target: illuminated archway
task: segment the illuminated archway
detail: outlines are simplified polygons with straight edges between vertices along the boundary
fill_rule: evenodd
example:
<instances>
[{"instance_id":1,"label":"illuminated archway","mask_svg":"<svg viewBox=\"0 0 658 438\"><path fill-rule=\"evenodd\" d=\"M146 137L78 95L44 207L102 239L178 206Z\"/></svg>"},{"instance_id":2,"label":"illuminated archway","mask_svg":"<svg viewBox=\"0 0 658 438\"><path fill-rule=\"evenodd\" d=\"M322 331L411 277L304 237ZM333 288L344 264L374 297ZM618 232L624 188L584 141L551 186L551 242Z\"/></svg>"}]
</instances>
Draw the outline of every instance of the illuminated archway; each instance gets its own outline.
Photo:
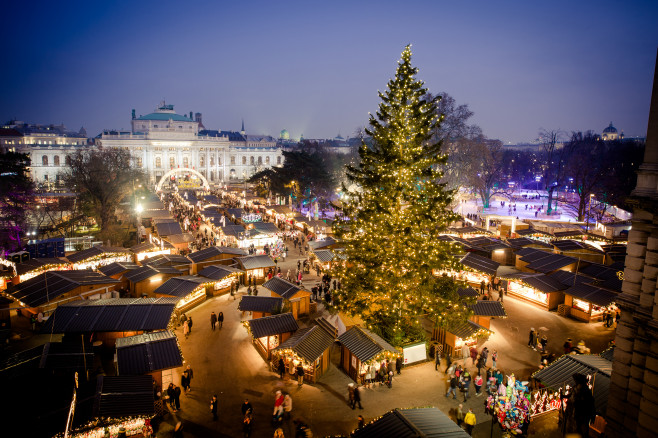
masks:
<instances>
[{"instance_id":1,"label":"illuminated archway","mask_svg":"<svg viewBox=\"0 0 658 438\"><path fill-rule=\"evenodd\" d=\"M156 186L156 193L162 190L162 186L167 179L173 175L179 173L190 173L195 175L200 178L203 184L203 189L209 190L210 188L209 184L206 178L199 172L193 169L189 168L175 168L177 169L172 169L164 174Z\"/></svg>"}]
</instances>

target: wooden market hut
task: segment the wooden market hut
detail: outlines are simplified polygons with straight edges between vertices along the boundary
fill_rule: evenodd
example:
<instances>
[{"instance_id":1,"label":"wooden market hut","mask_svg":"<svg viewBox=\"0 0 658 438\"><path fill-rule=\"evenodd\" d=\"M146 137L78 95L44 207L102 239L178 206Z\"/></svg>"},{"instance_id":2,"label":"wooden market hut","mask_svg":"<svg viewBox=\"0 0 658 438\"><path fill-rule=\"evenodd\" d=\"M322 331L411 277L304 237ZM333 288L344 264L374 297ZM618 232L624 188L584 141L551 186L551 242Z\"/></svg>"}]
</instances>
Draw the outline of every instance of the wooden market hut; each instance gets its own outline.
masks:
<instances>
[{"instance_id":1,"label":"wooden market hut","mask_svg":"<svg viewBox=\"0 0 658 438\"><path fill-rule=\"evenodd\" d=\"M603 289L591 284L580 283L568 288L564 293L565 315L584 322L600 321L607 307L611 306L616 300L618 293Z\"/></svg>"},{"instance_id":2,"label":"wooden market hut","mask_svg":"<svg viewBox=\"0 0 658 438\"><path fill-rule=\"evenodd\" d=\"M181 253L186 253L190 248L191 243L195 242L194 234L187 232L185 233L175 234L163 237L162 239L165 247L171 247Z\"/></svg>"},{"instance_id":3,"label":"wooden market hut","mask_svg":"<svg viewBox=\"0 0 658 438\"><path fill-rule=\"evenodd\" d=\"M553 275L537 274L525 276L516 280L508 289L508 294L521 299L524 301L529 302L545 310L549 311L556 310L560 304L564 303L564 291L567 287Z\"/></svg>"},{"instance_id":4,"label":"wooden market hut","mask_svg":"<svg viewBox=\"0 0 658 438\"><path fill-rule=\"evenodd\" d=\"M142 260L142 266L149 266L158 268L163 267L172 267L178 270L183 274L187 275L191 274L192 265L193 263L191 259L183 255L167 254L162 254Z\"/></svg>"},{"instance_id":5,"label":"wooden market hut","mask_svg":"<svg viewBox=\"0 0 658 438\"><path fill-rule=\"evenodd\" d=\"M235 264L234 257L239 256L246 256L247 252L243 249L237 248L218 246L212 246L201 250L193 252L188 255L189 259L191 259L193 263L191 270L191 274L197 274L207 266L216 265L231 265Z\"/></svg>"},{"instance_id":6,"label":"wooden market hut","mask_svg":"<svg viewBox=\"0 0 658 438\"><path fill-rule=\"evenodd\" d=\"M154 291L170 278L184 275L181 271L169 266L153 267L146 265L125 274L124 277L128 282L128 287L130 295L135 298L146 296L150 297L154 297Z\"/></svg>"},{"instance_id":7,"label":"wooden market hut","mask_svg":"<svg viewBox=\"0 0 658 438\"><path fill-rule=\"evenodd\" d=\"M129 280L125 276L129 273L141 267L135 263L129 262L115 262L113 263L99 268L100 272L109 277L116 279L120 281L120 283L117 287L117 289L129 290Z\"/></svg>"},{"instance_id":8,"label":"wooden market hut","mask_svg":"<svg viewBox=\"0 0 658 438\"><path fill-rule=\"evenodd\" d=\"M116 350L115 354L117 375L151 375L159 387L163 388L163 371L183 366L183 359L176 335L170 330L153 332L116 339Z\"/></svg>"},{"instance_id":9,"label":"wooden market hut","mask_svg":"<svg viewBox=\"0 0 658 438\"><path fill-rule=\"evenodd\" d=\"M297 322L290 312L246 321L246 324L251 334L253 343L260 354L268 361L271 357L271 350L275 348L288 339L295 332L299 329Z\"/></svg>"},{"instance_id":10,"label":"wooden market hut","mask_svg":"<svg viewBox=\"0 0 658 438\"><path fill-rule=\"evenodd\" d=\"M470 320L466 320L452 325L446 328L435 325L432 334L432 340L437 341L443 346L442 350L453 357L460 357L461 353L461 347L465 344L470 347L476 345L478 337L487 336L492 333L490 330Z\"/></svg>"},{"instance_id":11,"label":"wooden market hut","mask_svg":"<svg viewBox=\"0 0 658 438\"><path fill-rule=\"evenodd\" d=\"M394 360L399 357L401 353L379 336L366 329L359 326L354 326L338 337L338 341L341 345L341 355L340 366L355 382L360 382L359 377L361 373L362 367L369 363L384 360Z\"/></svg>"},{"instance_id":12,"label":"wooden market hut","mask_svg":"<svg viewBox=\"0 0 658 438\"><path fill-rule=\"evenodd\" d=\"M604 251L586 242L577 240L566 239L564 240L555 240L551 241L556 253L581 259L581 261L585 261L595 263L605 263L606 255Z\"/></svg>"},{"instance_id":13,"label":"wooden market hut","mask_svg":"<svg viewBox=\"0 0 658 438\"><path fill-rule=\"evenodd\" d=\"M19 305L34 314L41 312L45 315L49 315L59 306L67 302L92 298L111 297L119 281L102 274L88 270L70 270L66 271L49 271L16 285L8 287L5 293L18 302Z\"/></svg>"},{"instance_id":14,"label":"wooden market hut","mask_svg":"<svg viewBox=\"0 0 658 438\"><path fill-rule=\"evenodd\" d=\"M450 417L437 408L433 407L418 407L405 409L397 408L384 414L379 418L367 424L362 428L354 430L349 436L353 438L377 438L389 436L410 438L415 437L450 438L467 438L471 436Z\"/></svg>"},{"instance_id":15,"label":"wooden market hut","mask_svg":"<svg viewBox=\"0 0 658 438\"><path fill-rule=\"evenodd\" d=\"M309 241L308 244L310 250L314 252L314 251L322 249L331 249L341 247L342 243L337 241L337 240L330 236L324 238L326 239Z\"/></svg>"},{"instance_id":16,"label":"wooden market hut","mask_svg":"<svg viewBox=\"0 0 658 438\"><path fill-rule=\"evenodd\" d=\"M117 338L132 336L146 332L168 330L172 324L177 299L167 298L117 298L113 299L85 300L73 301L59 306L43 327L42 333L51 333L69 335L83 335L92 342L98 342L106 348L114 351Z\"/></svg>"},{"instance_id":17,"label":"wooden market hut","mask_svg":"<svg viewBox=\"0 0 658 438\"><path fill-rule=\"evenodd\" d=\"M212 265L206 267L199 272L198 275L213 281L212 287L207 288L208 296L215 296L230 292L231 285L235 283L239 283L244 273L242 270L231 266L221 265Z\"/></svg>"},{"instance_id":18,"label":"wooden market hut","mask_svg":"<svg viewBox=\"0 0 658 438\"><path fill-rule=\"evenodd\" d=\"M119 261L122 262L129 262L133 261L132 255L128 249L119 247L113 247L98 245L87 249L76 252L66 256L66 259L72 264L74 269L84 269L95 268Z\"/></svg>"},{"instance_id":19,"label":"wooden market hut","mask_svg":"<svg viewBox=\"0 0 658 438\"><path fill-rule=\"evenodd\" d=\"M261 284L265 281L267 273L269 269L274 269L276 265L269 255L253 255L249 256L237 257L235 259L238 263L240 267L244 272L242 283L247 285L250 278L253 278L256 284Z\"/></svg>"},{"instance_id":20,"label":"wooden market hut","mask_svg":"<svg viewBox=\"0 0 658 438\"><path fill-rule=\"evenodd\" d=\"M256 319L269 316L276 312L280 312L283 308L284 300L280 297L269 297L263 296L243 295L238 305L238 309L242 312L252 312L252 319Z\"/></svg>"},{"instance_id":21,"label":"wooden market hut","mask_svg":"<svg viewBox=\"0 0 658 438\"><path fill-rule=\"evenodd\" d=\"M276 297L282 297L286 303L290 303L290 304L294 318L297 319L302 315L308 315L311 310L310 297L312 293L286 280L279 277L274 277L263 284L263 287L271 292L271 296Z\"/></svg>"},{"instance_id":22,"label":"wooden market hut","mask_svg":"<svg viewBox=\"0 0 658 438\"><path fill-rule=\"evenodd\" d=\"M476 298L480 296L479 292L475 289L471 287L467 287L465 288L460 288L456 291L460 298Z\"/></svg>"},{"instance_id":23,"label":"wooden market hut","mask_svg":"<svg viewBox=\"0 0 658 438\"><path fill-rule=\"evenodd\" d=\"M224 226L215 226L219 231L220 239L223 245L237 245L240 240L244 238L245 227L242 225L236 225L230 223Z\"/></svg>"},{"instance_id":24,"label":"wooden market hut","mask_svg":"<svg viewBox=\"0 0 658 438\"><path fill-rule=\"evenodd\" d=\"M470 320L487 329L490 329L490 320L493 318L508 318L502 302L498 301L484 300L479 300L474 304L468 305L468 308L472 310L473 314L470 318Z\"/></svg>"},{"instance_id":25,"label":"wooden market hut","mask_svg":"<svg viewBox=\"0 0 658 438\"><path fill-rule=\"evenodd\" d=\"M304 372L304 380L314 383L325 373L331 363L330 356L331 348L335 341L335 337L329 332L319 325L300 329L289 338L278 346L272 350L272 365L274 369L277 366L279 358L283 358L287 369L293 369L301 362Z\"/></svg>"},{"instance_id":26,"label":"wooden market hut","mask_svg":"<svg viewBox=\"0 0 658 438\"><path fill-rule=\"evenodd\" d=\"M548 274L555 271L560 270L575 272L580 264L579 259L534 248L525 248L516 252L516 262L515 267L521 271L526 272L532 272Z\"/></svg>"},{"instance_id":27,"label":"wooden market hut","mask_svg":"<svg viewBox=\"0 0 658 438\"><path fill-rule=\"evenodd\" d=\"M160 254L169 254L172 250L168 248L164 250L160 245L156 245L155 243L147 241L130 247L130 251L133 255L135 262L139 262L146 258L154 256Z\"/></svg>"},{"instance_id":28,"label":"wooden market hut","mask_svg":"<svg viewBox=\"0 0 658 438\"><path fill-rule=\"evenodd\" d=\"M209 283L209 279L198 276L179 276L170 278L154 291L155 298L168 297L174 297L179 299L176 305L176 310L183 313L196 306L205 300L207 296L206 288Z\"/></svg>"},{"instance_id":29,"label":"wooden market hut","mask_svg":"<svg viewBox=\"0 0 658 438\"><path fill-rule=\"evenodd\" d=\"M51 271L67 270L72 268L71 264L66 260L54 257L49 258L35 258L16 264L16 275L11 280L12 284L17 284L30 278L32 278L44 272Z\"/></svg>"}]
</instances>

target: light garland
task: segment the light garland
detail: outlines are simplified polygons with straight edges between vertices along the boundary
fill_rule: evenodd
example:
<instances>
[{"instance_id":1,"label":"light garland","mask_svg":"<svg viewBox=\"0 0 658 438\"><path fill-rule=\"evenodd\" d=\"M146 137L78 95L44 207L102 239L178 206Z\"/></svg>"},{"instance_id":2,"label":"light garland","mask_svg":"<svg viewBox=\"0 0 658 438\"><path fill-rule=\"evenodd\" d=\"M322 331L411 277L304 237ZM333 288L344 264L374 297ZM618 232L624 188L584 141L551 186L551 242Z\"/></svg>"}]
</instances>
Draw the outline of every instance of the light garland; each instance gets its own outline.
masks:
<instances>
[{"instance_id":1,"label":"light garland","mask_svg":"<svg viewBox=\"0 0 658 438\"><path fill-rule=\"evenodd\" d=\"M106 438L105 429L107 428L110 434L110 438L117 438L122 427L125 431L127 436L131 436L141 434L145 425L145 420L153 418L153 416L136 416L138 417L110 418L101 418L90 422L86 425L79 427L74 432L67 435L72 438ZM53 436L53 438L64 438L64 433L62 432Z\"/></svg>"}]
</instances>

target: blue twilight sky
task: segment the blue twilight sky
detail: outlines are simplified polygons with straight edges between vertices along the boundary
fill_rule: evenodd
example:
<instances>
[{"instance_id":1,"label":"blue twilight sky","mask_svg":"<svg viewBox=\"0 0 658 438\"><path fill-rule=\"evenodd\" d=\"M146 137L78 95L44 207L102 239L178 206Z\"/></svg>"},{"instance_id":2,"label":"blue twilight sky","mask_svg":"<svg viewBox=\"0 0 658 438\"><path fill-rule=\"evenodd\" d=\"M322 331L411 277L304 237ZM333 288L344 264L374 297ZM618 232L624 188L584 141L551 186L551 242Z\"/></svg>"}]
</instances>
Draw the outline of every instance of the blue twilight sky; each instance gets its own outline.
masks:
<instances>
[{"instance_id":1,"label":"blue twilight sky","mask_svg":"<svg viewBox=\"0 0 658 438\"><path fill-rule=\"evenodd\" d=\"M285 127L293 137L320 138L352 135L356 127L367 125L368 113L378 107L377 89L384 89L404 46L411 42L420 77L432 92L448 91L459 103L467 103L476 115L471 121L480 125L487 136L509 142L532 141L540 129L593 130L599 132L611 122L628 136L645 136L658 39L658 1L416 1L185 1L25 1L4 3L0 26L4 62L1 69L0 123L12 118L37 123L63 123L76 131L83 125L91 137L106 129L129 129L131 108L139 115L150 113L163 98L180 113L202 112L205 126L210 129L239 130L242 117L249 133L277 134Z\"/></svg>"}]
</instances>

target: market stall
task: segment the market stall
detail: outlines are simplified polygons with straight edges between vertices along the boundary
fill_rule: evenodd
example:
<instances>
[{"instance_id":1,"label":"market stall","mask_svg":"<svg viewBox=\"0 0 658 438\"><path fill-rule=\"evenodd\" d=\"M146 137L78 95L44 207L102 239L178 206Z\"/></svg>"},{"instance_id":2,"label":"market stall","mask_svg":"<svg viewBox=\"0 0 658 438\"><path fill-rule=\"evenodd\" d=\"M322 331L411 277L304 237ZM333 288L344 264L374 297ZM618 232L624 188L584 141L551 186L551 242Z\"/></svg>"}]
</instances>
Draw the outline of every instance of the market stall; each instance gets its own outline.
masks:
<instances>
[{"instance_id":1,"label":"market stall","mask_svg":"<svg viewBox=\"0 0 658 438\"><path fill-rule=\"evenodd\" d=\"M261 284L266 280L266 276L269 269L274 269L276 265L269 255L250 255L252 256L236 257L235 259L238 263L240 267L244 272L242 283L246 285L251 280L257 284Z\"/></svg>"},{"instance_id":2,"label":"market stall","mask_svg":"<svg viewBox=\"0 0 658 438\"><path fill-rule=\"evenodd\" d=\"M116 262L133 262L133 257L129 250L125 248L102 246L94 246L88 249L76 252L66 257L72 265L73 269L79 270L90 269L95 269Z\"/></svg>"},{"instance_id":3,"label":"market stall","mask_svg":"<svg viewBox=\"0 0 658 438\"><path fill-rule=\"evenodd\" d=\"M300 315L306 315L310 313L310 299L311 293L303 288L298 286L279 277L274 277L263 284L263 287L269 291L273 297L282 297L285 303L289 303L290 305L293 316L298 319Z\"/></svg>"},{"instance_id":4,"label":"market stall","mask_svg":"<svg viewBox=\"0 0 658 438\"><path fill-rule=\"evenodd\" d=\"M435 326L432 335L432 341L438 341L443 347L443 351L453 357L460 357L462 346L465 345L469 347L477 345L478 338L487 337L492 333L489 329L469 320L463 322L447 327L448 328Z\"/></svg>"},{"instance_id":5,"label":"market stall","mask_svg":"<svg viewBox=\"0 0 658 438\"><path fill-rule=\"evenodd\" d=\"M479 300L474 304L468 306L468 308L472 310L474 314L469 318L478 325L487 329L490 329L490 320L493 318L498 318L502 319L507 318L503 303L499 301L483 300Z\"/></svg>"},{"instance_id":6,"label":"market stall","mask_svg":"<svg viewBox=\"0 0 658 438\"><path fill-rule=\"evenodd\" d=\"M290 312L261 318L248 320L243 323L247 328L252 337L252 341L259 353L268 361L271 357L271 351L291 337L293 333L299 329L297 322Z\"/></svg>"},{"instance_id":7,"label":"market stall","mask_svg":"<svg viewBox=\"0 0 658 438\"><path fill-rule=\"evenodd\" d=\"M338 341L341 345L341 355L340 366L351 378L357 382L362 383L367 372L373 366L377 369L395 360L402 355L400 352L383 339L369 330L358 326L354 326L338 337Z\"/></svg>"},{"instance_id":8,"label":"market stall","mask_svg":"<svg viewBox=\"0 0 658 438\"><path fill-rule=\"evenodd\" d=\"M272 350L272 356L271 365L273 370L277 369L279 358L283 359L289 372L293 373L297 366L301 363L304 370L304 380L315 383L326 371L331 363L330 358L330 352L335 340L334 336L322 327L317 325L310 327L301 329L277 347Z\"/></svg>"},{"instance_id":9,"label":"market stall","mask_svg":"<svg viewBox=\"0 0 658 438\"><path fill-rule=\"evenodd\" d=\"M277 297L256 296L250 295L243 295L238 305L238 309L244 314L246 312L251 312L252 319L256 319L272 315L275 312L280 313L283 308L283 298Z\"/></svg>"},{"instance_id":10,"label":"market stall","mask_svg":"<svg viewBox=\"0 0 658 438\"><path fill-rule=\"evenodd\" d=\"M198 275L209 279L214 282L211 286L206 289L208 296L215 296L230 292L231 285L239 283L244 273L242 270L230 266L222 265L211 265L201 270Z\"/></svg>"},{"instance_id":11,"label":"market stall","mask_svg":"<svg viewBox=\"0 0 658 438\"><path fill-rule=\"evenodd\" d=\"M68 261L57 258L34 258L27 261L19 263L16 266L17 276L13 277L12 283L16 284L34 277L44 272L51 271L69 270L72 269L72 265Z\"/></svg>"},{"instance_id":12,"label":"market stall","mask_svg":"<svg viewBox=\"0 0 658 438\"><path fill-rule=\"evenodd\" d=\"M566 289L564 303L569 309L569 315L575 319L587 322L598 321L602 319L605 311L611 306L616 312L616 306L613 304L618 294L614 292L599 288L595 286L587 284L579 284Z\"/></svg>"},{"instance_id":13,"label":"market stall","mask_svg":"<svg viewBox=\"0 0 658 438\"><path fill-rule=\"evenodd\" d=\"M514 279L510 279L508 283L508 294L514 296L548 311L557 309L559 305L564 302L564 291L567 287L558 280L552 276L541 274L528 275L520 276Z\"/></svg>"},{"instance_id":14,"label":"market stall","mask_svg":"<svg viewBox=\"0 0 658 438\"><path fill-rule=\"evenodd\" d=\"M169 279L154 291L155 298L168 297L177 297L179 300L176 305L176 310L181 313L185 312L199 304L205 300L207 295L206 288L209 283L209 279L197 276L181 276Z\"/></svg>"}]
</instances>

